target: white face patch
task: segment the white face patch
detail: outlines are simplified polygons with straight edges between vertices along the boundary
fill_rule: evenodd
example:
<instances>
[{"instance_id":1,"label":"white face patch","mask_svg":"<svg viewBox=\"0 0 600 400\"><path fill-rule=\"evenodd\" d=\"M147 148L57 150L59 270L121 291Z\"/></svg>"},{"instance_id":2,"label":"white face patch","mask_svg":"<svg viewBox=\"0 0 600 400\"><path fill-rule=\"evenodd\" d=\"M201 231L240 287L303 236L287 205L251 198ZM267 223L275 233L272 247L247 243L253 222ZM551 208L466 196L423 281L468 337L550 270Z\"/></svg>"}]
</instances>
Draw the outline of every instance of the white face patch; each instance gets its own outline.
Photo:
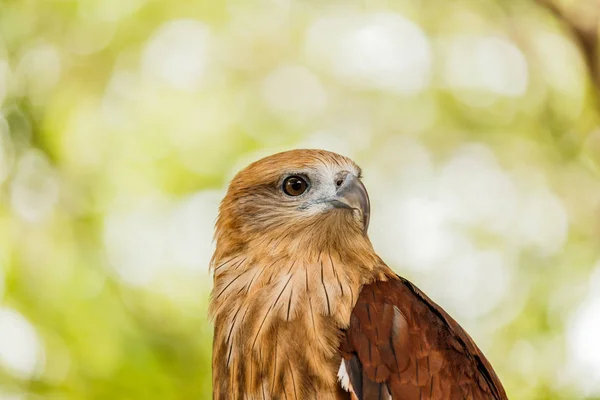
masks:
<instances>
[{"instance_id":1,"label":"white face patch","mask_svg":"<svg viewBox=\"0 0 600 400\"><path fill-rule=\"evenodd\" d=\"M298 201L305 203L303 208L307 213L316 214L322 212L330 207L324 200L332 198L335 196L338 188L335 182L345 173L350 173L356 176L359 176L359 171L355 165L349 163L344 165L332 164L326 164L318 165L318 167L303 171L295 171L288 174L289 176L297 174L307 176L310 182L310 188L302 198L298 198Z\"/></svg>"}]
</instances>

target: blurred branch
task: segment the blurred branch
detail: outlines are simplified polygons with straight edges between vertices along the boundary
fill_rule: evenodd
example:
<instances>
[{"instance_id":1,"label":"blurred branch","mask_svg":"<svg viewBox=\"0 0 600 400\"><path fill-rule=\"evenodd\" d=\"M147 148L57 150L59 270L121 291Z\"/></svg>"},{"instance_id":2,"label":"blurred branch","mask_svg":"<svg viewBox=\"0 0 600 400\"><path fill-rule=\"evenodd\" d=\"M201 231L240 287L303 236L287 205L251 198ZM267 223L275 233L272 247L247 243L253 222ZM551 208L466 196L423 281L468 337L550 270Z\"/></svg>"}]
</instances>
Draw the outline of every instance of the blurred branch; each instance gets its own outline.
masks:
<instances>
[{"instance_id":1,"label":"blurred branch","mask_svg":"<svg viewBox=\"0 0 600 400\"><path fill-rule=\"evenodd\" d=\"M590 74L591 79L595 86L597 92L600 92L600 76L598 54L598 23L600 19L600 2L594 0L590 2L586 2L579 0L569 4L572 6L559 6L554 0L536 0L537 3L549 11L567 27L574 39L580 47Z\"/></svg>"}]
</instances>

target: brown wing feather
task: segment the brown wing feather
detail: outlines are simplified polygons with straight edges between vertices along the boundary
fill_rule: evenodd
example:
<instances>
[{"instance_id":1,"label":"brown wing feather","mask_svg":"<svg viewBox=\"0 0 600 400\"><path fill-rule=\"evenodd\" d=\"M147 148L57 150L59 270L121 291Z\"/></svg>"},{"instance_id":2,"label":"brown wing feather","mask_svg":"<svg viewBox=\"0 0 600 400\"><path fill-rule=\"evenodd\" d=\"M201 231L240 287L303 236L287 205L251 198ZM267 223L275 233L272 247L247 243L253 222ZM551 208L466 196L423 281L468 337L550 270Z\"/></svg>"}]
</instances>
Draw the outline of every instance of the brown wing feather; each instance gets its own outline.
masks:
<instances>
[{"instance_id":1,"label":"brown wing feather","mask_svg":"<svg viewBox=\"0 0 600 400\"><path fill-rule=\"evenodd\" d=\"M488 399L503 400L507 397L502 385L490 364L469 335L447 313L407 280L399 277L385 282L379 281L363 287L351 316L350 325L340 347L354 393L359 400L385 399L402 400L457 399Z\"/></svg>"}]
</instances>

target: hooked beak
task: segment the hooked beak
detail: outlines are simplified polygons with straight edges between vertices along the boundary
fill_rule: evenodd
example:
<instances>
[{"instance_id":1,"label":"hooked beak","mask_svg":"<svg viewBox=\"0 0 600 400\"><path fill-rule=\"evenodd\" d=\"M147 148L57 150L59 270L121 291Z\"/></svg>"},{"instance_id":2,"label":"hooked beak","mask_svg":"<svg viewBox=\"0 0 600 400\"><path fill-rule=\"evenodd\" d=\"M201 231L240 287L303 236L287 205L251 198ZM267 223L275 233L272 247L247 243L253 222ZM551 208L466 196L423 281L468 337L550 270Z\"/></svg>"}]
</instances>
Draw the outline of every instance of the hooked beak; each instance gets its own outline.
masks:
<instances>
[{"instance_id":1,"label":"hooked beak","mask_svg":"<svg viewBox=\"0 0 600 400\"><path fill-rule=\"evenodd\" d=\"M343 177L343 182L338 188L336 194L330 202L335 208L342 208L351 209L359 212L362 219L363 231L363 235L367 236L367 232L370 218L370 200L366 189L362 182L357 177L351 173L346 173Z\"/></svg>"}]
</instances>

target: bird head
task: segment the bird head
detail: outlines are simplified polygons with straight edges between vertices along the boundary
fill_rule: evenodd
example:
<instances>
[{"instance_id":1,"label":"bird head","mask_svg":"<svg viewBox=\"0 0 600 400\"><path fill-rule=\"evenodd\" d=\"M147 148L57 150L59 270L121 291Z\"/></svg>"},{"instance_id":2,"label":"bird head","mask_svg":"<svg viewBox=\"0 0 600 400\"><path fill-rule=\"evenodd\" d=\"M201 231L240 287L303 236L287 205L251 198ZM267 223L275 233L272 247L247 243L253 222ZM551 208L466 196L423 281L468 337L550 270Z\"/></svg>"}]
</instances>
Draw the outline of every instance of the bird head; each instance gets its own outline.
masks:
<instances>
[{"instance_id":1,"label":"bird head","mask_svg":"<svg viewBox=\"0 0 600 400\"><path fill-rule=\"evenodd\" d=\"M277 241L285 237L296 238L296 246L314 242L325 244L354 237L361 237L366 240L370 214L370 207L368 194L361 180L361 170L353 161L346 157L330 152L319 150L292 150L267 157L253 163L238 173L231 182L227 193L220 206L216 232L217 247L224 245L229 248L251 245L256 239Z\"/></svg>"}]
</instances>

